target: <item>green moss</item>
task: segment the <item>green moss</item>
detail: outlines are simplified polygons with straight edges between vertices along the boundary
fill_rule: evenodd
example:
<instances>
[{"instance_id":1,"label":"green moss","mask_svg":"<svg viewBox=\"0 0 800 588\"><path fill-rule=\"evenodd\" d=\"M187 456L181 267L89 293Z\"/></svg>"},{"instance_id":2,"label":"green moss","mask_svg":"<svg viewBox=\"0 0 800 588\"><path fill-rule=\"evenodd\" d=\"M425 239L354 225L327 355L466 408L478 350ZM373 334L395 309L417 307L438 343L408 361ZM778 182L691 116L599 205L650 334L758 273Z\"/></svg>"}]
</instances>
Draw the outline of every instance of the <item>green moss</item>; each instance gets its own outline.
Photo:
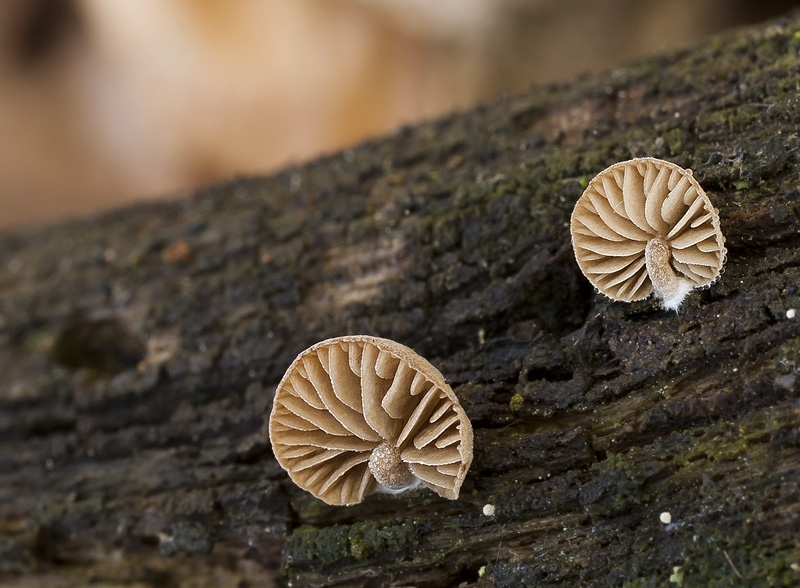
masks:
<instances>
[{"instance_id":1,"label":"green moss","mask_svg":"<svg viewBox=\"0 0 800 588\"><path fill-rule=\"evenodd\" d=\"M548 180L552 181L576 176L580 161L580 156L574 149L566 148L553 148L552 151L548 152L544 164Z\"/></svg>"},{"instance_id":2,"label":"green moss","mask_svg":"<svg viewBox=\"0 0 800 588\"><path fill-rule=\"evenodd\" d=\"M517 412L523 407L524 399L519 393L515 393L512 397L510 401L509 406L512 411Z\"/></svg>"},{"instance_id":3,"label":"green moss","mask_svg":"<svg viewBox=\"0 0 800 588\"><path fill-rule=\"evenodd\" d=\"M775 360L770 367L783 373L791 373L797 370L800 363L800 337L787 340L779 349Z\"/></svg>"},{"instance_id":4,"label":"green moss","mask_svg":"<svg viewBox=\"0 0 800 588\"><path fill-rule=\"evenodd\" d=\"M350 554L349 550L348 529L347 525L333 525L333 526L320 529L310 526L302 526L294 531L288 541L284 562L284 567L324 567L334 562L347 558Z\"/></svg>"},{"instance_id":5,"label":"green moss","mask_svg":"<svg viewBox=\"0 0 800 588\"><path fill-rule=\"evenodd\" d=\"M585 173L589 176L578 179L583 190L587 186L590 179L607 167L613 158L612 154L616 145L612 142L607 140L603 140L594 148L590 151L583 153L581 169ZM586 186L583 185L585 180Z\"/></svg>"},{"instance_id":6,"label":"green moss","mask_svg":"<svg viewBox=\"0 0 800 588\"><path fill-rule=\"evenodd\" d=\"M749 586L796 586L800 578L800 556L795 550L787 549L788 545L772 544L767 541L760 540L746 532L730 536L702 537L689 553L681 569L682 577L687 586L702 586L712 588L719 588L736 585Z\"/></svg>"},{"instance_id":7,"label":"green moss","mask_svg":"<svg viewBox=\"0 0 800 588\"><path fill-rule=\"evenodd\" d=\"M674 128L662 134L662 136L665 142L670 155L678 154L684 152L687 146L686 137L686 132L680 128Z\"/></svg>"},{"instance_id":8,"label":"green moss","mask_svg":"<svg viewBox=\"0 0 800 588\"><path fill-rule=\"evenodd\" d=\"M333 565L355 560L359 561L389 554L403 557L412 551L419 538L417 521L386 522L366 521L347 525L338 525L322 528L303 526L294 531L288 541L284 564L285 568L300 568L321 571Z\"/></svg>"},{"instance_id":9,"label":"green moss","mask_svg":"<svg viewBox=\"0 0 800 588\"><path fill-rule=\"evenodd\" d=\"M358 560L363 560L374 556L379 553L404 554L412 549L418 537L416 522L404 522L397 524L388 524L369 521L352 525L348 534L351 554Z\"/></svg>"}]
</instances>

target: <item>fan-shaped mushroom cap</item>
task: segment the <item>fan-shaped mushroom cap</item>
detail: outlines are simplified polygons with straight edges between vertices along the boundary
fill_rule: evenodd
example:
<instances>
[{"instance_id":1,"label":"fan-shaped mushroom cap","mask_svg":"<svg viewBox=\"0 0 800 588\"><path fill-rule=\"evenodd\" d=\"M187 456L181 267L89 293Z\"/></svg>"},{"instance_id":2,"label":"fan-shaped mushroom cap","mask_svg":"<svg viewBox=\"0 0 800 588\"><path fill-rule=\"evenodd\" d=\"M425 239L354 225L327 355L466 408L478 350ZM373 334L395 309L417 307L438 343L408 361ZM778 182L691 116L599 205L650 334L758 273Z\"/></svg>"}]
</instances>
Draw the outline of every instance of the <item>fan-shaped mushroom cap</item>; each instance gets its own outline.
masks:
<instances>
[{"instance_id":1,"label":"fan-shaped mushroom cap","mask_svg":"<svg viewBox=\"0 0 800 588\"><path fill-rule=\"evenodd\" d=\"M598 290L612 299L629 302L643 299L653 292L663 300L666 308L677 310L683 298L692 288L709 285L716 280L726 259L725 241L720 229L718 213L690 171L669 162L653 158L640 158L615 164L600 173L591 181L574 208L571 221L572 240L576 259L583 273Z\"/></svg>"},{"instance_id":2,"label":"fan-shaped mushroom cap","mask_svg":"<svg viewBox=\"0 0 800 588\"><path fill-rule=\"evenodd\" d=\"M396 490L411 486L420 481L443 497L456 499L472 458L473 428L452 390L438 370L411 349L393 341L369 336L345 336L320 342L301 353L290 366L277 388L269 424L269 437L277 460L296 484L331 505L357 504L368 494L379 489Z\"/></svg>"}]
</instances>

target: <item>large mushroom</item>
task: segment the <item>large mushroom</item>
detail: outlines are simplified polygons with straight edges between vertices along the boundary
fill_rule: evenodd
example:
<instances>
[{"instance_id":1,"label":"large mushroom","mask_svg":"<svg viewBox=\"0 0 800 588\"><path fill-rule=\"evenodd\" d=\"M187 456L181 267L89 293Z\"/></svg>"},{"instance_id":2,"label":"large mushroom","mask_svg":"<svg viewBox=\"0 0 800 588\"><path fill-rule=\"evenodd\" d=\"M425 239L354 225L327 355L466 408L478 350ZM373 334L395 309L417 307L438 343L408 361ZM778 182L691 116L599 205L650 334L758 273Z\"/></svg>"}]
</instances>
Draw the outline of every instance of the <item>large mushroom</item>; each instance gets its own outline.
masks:
<instances>
[{"instance_id":1,"label":"large mushroom","mask_svg":"<svg viewBox=\"0 0 800 588\"><path fill-rule=\"evenodd\" d=\"M472 458L472 427L452 390L437 369L411 349L393 341L369 336L346 336L323 341L302 352L290 366L277 388L269 424L269 437L277 460L297 485L331 505L356 504L373 491L399 491L421 483L445 498L456 499Z\"/></svg>"},{"instance_id":2,"label":"large mushroom","mask_svg":"<svg viewBox=\"0 0 800 588\"><path fill-rule=\"evenodd\" d=\"M710 285L716 280L726 259L725 240L721 232L718 213L690 171L669 162L653 158L639 158L615 164L600 173L591 181L574 208L571 221L572 240L576 259L583 273L598 290L612 299L629 302L643 299L653 292L661 299L667 309L677 310L685 296L692 288Z\"/></svg>"}]
</instances>

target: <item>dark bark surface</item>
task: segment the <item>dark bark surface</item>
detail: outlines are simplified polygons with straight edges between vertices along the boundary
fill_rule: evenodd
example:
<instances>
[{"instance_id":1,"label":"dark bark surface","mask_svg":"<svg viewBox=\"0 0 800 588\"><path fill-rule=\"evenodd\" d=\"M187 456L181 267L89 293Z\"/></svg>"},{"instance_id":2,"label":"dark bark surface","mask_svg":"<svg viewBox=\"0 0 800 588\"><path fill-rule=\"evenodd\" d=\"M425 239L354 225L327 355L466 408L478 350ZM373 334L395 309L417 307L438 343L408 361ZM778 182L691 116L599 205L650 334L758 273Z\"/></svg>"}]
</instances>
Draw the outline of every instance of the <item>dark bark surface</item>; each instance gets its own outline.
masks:
<instances>
[{"instance_id":1,"label":"dark bark surface","mask_svg":"<svg viewBox=\"0 0 800 588\"><path fill-rule=\"evenodd\" d=\"M643 60L607 74L528 94L423 124L267 178L235 180L180 202L151 204L0 239L0 581L7 586L306 586L796 586L800 581L800 318L786 312L800 307L800 13L766 25L725 35L693 49ZM370 334L395 339L427 357L448 378L475 428L475 458L457 501L447 501L422 488L395 496L374 494L355 507L329 507L294 486L272 457L264 427L274 387L296 354L317 341L344 334ZM691 293L679 314L664 311L657 302L615 303L594 292L574 262L568 230L569 214L589 179L613 162L647 154L690 168L719 210L729 252L725 272L716 285ZM494 517L481 514L486 503L496 506Z\"/></svg>"}]
</instances>

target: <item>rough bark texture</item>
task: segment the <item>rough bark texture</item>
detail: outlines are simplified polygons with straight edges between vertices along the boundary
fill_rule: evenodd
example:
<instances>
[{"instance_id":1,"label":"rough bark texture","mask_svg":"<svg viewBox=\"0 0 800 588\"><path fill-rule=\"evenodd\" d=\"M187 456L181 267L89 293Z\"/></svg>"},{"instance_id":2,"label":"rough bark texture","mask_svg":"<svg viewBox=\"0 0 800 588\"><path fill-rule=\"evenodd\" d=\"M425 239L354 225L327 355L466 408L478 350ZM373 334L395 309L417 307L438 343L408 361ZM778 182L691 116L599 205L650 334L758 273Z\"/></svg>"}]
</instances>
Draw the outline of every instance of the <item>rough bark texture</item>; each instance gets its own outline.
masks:
<instances>
[{"instance_id":1,"label":"rough bark texture","mask_svg":"<svg viewBox=\"0 0 800 588\"><path fill-rule=\"evenodd\" d=\"M268 178L236 180L180 202L151 204L0 239L0 580L6 586L204 586L334 585L349 586L796 586L800 580L800 319L787 310L800 307L800 100L800 13L767 25L729 34L690 50L646 59L605 75L531 93L411 128ZM457 501L447 501L422 488L399 495L373 495L356 507L329 507L293 486L271 455L264 427L275 384L297 353L316 341L343 334L370 334L397 339L425 356L447 376L475 427L475 459ZM612 302L592 290L573 259L568 230L569 212L589 179L612 162L648 154L691 168L720 212L728 249L726 272L712 288L693 292L677 316L651 300L630 304ZM496 505L494 517L481 514L484 504Z\"/></svg>"}]
</instances>

